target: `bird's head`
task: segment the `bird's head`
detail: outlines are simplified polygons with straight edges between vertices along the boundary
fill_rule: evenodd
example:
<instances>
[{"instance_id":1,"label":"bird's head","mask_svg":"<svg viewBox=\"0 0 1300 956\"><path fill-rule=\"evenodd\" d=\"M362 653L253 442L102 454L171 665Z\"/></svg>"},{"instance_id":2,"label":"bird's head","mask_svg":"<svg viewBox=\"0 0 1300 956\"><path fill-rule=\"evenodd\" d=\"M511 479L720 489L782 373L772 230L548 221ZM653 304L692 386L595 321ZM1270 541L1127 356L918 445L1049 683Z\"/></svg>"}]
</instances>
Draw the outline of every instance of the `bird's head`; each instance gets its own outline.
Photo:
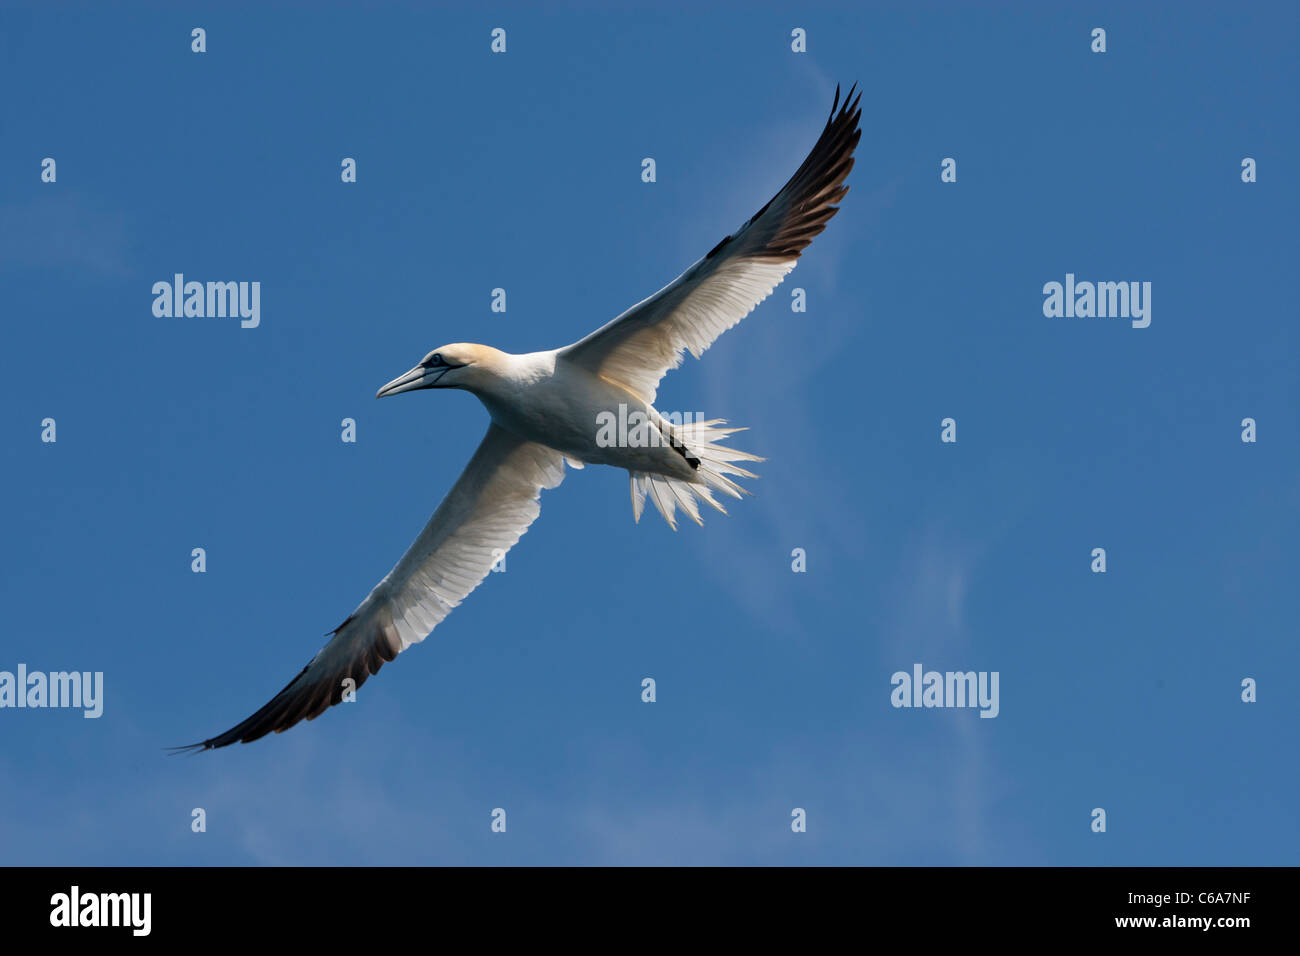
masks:
<instances>
[{"instance_id":1,"label":"bird's head","mask_svg":"<svg viewBox=\"0 0 1300 956\"><path fill-rule=\"evenodd\" d=\"M487 346L463 343L456 343L443 346L428 353L418 365L380 388L376 394L377 398L415 390L438 388L460 388L474 391L477 386L484 385L498 374L498 358L504 354Z\"/></svg>"}]
</instances>

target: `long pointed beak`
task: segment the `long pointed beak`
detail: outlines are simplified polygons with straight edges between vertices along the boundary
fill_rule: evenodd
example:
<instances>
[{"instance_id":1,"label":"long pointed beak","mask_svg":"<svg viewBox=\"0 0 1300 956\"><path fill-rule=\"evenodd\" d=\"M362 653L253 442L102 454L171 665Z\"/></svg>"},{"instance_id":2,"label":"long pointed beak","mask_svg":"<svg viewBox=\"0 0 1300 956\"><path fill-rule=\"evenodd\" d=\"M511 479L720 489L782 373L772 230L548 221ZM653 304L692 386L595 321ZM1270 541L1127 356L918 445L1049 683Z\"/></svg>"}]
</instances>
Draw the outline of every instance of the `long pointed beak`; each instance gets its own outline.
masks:
<instances>
[{"instance_id":1,"label":"long pointed beak","mask_svg":"<svg viewBox=\"0 0 1300 956\"><path fill-rule=\"evenodd\" d=\"M376 398L380 398L413 390L432 387L446 370L445 368L429 369L422 366L417 366L391 381L377 391Z\"/></svg>"}]
</instances>

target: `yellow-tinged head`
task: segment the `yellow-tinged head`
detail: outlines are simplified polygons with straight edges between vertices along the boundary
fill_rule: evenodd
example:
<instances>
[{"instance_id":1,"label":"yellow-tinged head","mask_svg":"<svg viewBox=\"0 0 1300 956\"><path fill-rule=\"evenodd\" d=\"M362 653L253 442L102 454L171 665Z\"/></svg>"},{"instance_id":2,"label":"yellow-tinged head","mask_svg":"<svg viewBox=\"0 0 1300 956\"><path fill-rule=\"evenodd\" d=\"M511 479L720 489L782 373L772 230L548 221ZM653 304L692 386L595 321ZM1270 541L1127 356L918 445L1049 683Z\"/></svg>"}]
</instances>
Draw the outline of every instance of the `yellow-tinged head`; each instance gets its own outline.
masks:
<instances>
[{"instance_id":1,"label":"yellow-tinged head","mask_svg":"<svg viewBox=\"0 0 1300 956\"><path fill-rule=\"evenodd\" d=\"M383 386L377 393L377 398L409 391L436 388L460 388L474 391L491 383L503 374L507 355L492 347L469 343L453 343L431 351L417 366Z\"/></svg>"}]
</instances>

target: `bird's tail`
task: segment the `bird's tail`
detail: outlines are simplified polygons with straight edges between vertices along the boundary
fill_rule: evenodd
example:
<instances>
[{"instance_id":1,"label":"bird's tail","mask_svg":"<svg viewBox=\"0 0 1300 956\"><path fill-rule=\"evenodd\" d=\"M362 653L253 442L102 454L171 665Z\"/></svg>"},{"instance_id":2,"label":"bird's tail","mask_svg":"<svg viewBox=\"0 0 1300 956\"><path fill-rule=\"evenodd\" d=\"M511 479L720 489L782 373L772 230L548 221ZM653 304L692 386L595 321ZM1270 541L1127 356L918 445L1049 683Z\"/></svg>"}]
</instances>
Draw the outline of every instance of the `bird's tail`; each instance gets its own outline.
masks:
<instances>
[{"instance_id":1,"label":"bird's tail","mask_svg":"<svg viewBox=\"0 0 1300 956\"><path fill-rule=\"evenodd\" d=\"M698 524L702 524L697 498L725 515L726 511L712 496L715 490L735 498L750 493L726 476L757 478L755 474L732 463L739 461L763 461L761 457L719 444L731 434L745 428L719 428L726 420L714 419L675 426L672 431L675 445L695 471L694 478L685 480L657 474L631 472L631 493L635 520L639 522L647 495L672 529L676 529L675 511L678 506Z\"/></svg>"}]
</instances>

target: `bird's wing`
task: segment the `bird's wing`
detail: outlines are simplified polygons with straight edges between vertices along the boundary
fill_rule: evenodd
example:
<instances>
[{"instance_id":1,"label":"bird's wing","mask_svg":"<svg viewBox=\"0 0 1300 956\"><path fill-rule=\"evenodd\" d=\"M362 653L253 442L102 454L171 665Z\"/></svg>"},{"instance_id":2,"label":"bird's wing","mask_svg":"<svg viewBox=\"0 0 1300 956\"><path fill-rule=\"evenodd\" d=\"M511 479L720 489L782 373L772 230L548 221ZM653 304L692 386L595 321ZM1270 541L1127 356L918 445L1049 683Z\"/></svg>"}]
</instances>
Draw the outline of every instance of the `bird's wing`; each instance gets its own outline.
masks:
<instances>
[{"instance_id":1,"label":"bird's wing","mask_svg":"<svg viewBox=\"0 0 1300 956\"><path fill-rule=\"evenodd\" d=\"M292 682L252 716L223 734L186 749L209 749L256 740L271 731L282 732L304 719L311 720L342 699L348 677L354 690L411 644L421 641L487 576L493 564L516 543L540 512L539 491L557 486L563 478L563 456L546 446L522 440L493 423L468 465L407 552Z\"/></svg>"},{"instance_id":2,"label":"bird's wing","mask_svg":"<svg viewBox=\"0 0 1300 956\"><path fill-rule=\"evenodd\" d=\"M860 94L855 100L852 88L841 107L838 87L827 125L807 158L783 188L746 223L666 287L560 353L565 359L623 386L650 403L665 372L680 365L684 348L697 359L719 336L749 314L794 267L801 252L825 227L848 188L843 182L854 165L853 152L859 140Z\"/></svg>"}]
</instances>

